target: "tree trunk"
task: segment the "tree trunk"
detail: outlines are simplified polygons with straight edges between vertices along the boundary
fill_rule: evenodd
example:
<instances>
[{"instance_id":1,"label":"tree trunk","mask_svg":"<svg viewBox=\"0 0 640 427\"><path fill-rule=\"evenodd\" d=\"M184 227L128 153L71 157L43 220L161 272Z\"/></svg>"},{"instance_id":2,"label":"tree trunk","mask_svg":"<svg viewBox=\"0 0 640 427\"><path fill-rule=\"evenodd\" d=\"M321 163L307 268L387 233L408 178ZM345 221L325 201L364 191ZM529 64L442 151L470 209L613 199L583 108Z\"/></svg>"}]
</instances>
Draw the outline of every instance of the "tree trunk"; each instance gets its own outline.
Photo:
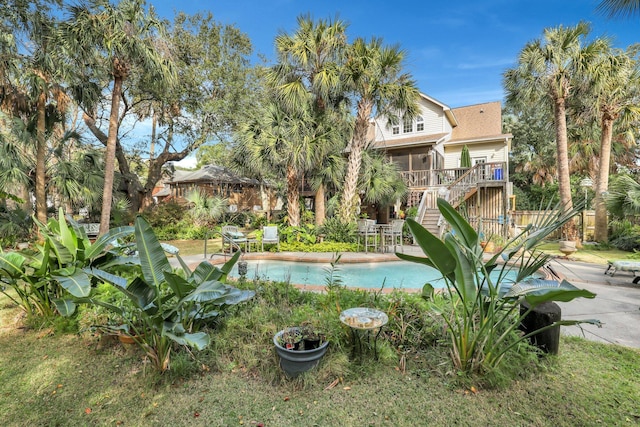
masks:
<instances>
[{"instance_id":1,"label":"tree trunk","mask_svg":"<svg viewBox=\"0 0 640 427\"><path fill-rule=\"evenodd\" d=\"M47 220L46 185L46 141L45 137L46 125L46 93L42 91L38 97L37 106L36 151L35 193L36 209L36 217L41 223L46 224Z\"/></svg>"},{"instance_id":2,"label":"tree trunk","mask_svg":"<svg viewBox=\"0 0 640 427\"><path fill-rule=\"evenodd\" d=\"M561 207L565 213L569 211L573 208L571 197L570 178L568 152L566 114L565 97L559 97L555 100L554 107L554 114L556 135L558 183ZM566 239L574 241L577 239L577 227L574 221L570 220L563 228L563 233Z\"/></svg>"},{"instance_id":3,"label":"tree trunk","mask_svg":"<svg viewBox=\"0 0 640 427\"><path fill-rule=\"evenodd\" d=\"M359 177L362 160L362 152L366 146L369 120L373 106L371 100L361 99L358 104L354 133L348 158L347 169L341 204L339 211L339 217L344 224L355 220L358 206L357 182Z\"/></svg>"},{"instance_id":4,"label":"tree trunk","mask_svg":"<svg viewBox=\"0 0 640 427\"><path fill-rule=\"evenodd\" d=\"M298 175L296 171L292 166L287 166L287 213L289 221L289 225L294 226L299 226L300 224L299 188Z\"/></svg>"},{"instance_id":5,"label":"tree trunk","mask_svg":"<svg viewBox=\"0 0 640 427\"><path fill-rule=\"evenodd\" d=\"M118 124L119 108L121 93L124 78L116 76L114 79L109 125L105 157L104 184L102 207L100 222L99 234L102 235L108 232L110 220L110 214L112 203L115 168L116 145L118 133Z\"/></svg>"},{"instance_id":6,"label":"tree trunk","mask_svg":"<svg viewBox=\"0 0 640 427\"><path fill-rule=\"evenodd\" d=\"M325 191L324 184L320 184L316 192L315 197L315 222L318 227L324 224L326 218L325 195Z\"/></svg>"},{"instance_id":7,"label":"tree trunk","mask_svg":"<svg viewBox=\"0 0 640 427\"><path fill-rule=\"evenodd\" d=\"M601 141L598 177L596 184L596 192L594 201L595 207L595 240L598 242L606 242L608 239L608 228L607 211L603 195L608 191L608 184L610 164L610 158L612 143L612 138L614 117L610 114L604 111L601 124Z\"/></svg>"}]
</instances>

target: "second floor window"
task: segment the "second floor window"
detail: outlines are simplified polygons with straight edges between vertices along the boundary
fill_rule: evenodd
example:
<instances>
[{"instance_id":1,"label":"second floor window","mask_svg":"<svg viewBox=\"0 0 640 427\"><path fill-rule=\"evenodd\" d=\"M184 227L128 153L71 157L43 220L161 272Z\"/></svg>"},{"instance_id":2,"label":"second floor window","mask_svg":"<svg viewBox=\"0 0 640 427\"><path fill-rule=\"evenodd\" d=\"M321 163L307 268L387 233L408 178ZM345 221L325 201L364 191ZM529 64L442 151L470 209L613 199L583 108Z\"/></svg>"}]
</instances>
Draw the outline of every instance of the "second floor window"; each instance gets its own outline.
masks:
<instances>
[{"instance_id":1,"label":"second floor window","mask_svg":"<svg viewBox=\"0 0 640 427\"><path fill-rule=\"evenodd\" d=\"M413 124L411 119L409 119L405 118L403 124L403 133L406 133L413 132Z\"/></svg>"},{"instance_id":2,"label":"second floor window","mask_svg":"<svg viewBox=\"0 0 640 427\"><path fill-rule=\"evenodd\" d=\"M418 116L416 120L416 131L419 132L424 131L424 120L422 116Z\"/></svg>"}]
</instances>

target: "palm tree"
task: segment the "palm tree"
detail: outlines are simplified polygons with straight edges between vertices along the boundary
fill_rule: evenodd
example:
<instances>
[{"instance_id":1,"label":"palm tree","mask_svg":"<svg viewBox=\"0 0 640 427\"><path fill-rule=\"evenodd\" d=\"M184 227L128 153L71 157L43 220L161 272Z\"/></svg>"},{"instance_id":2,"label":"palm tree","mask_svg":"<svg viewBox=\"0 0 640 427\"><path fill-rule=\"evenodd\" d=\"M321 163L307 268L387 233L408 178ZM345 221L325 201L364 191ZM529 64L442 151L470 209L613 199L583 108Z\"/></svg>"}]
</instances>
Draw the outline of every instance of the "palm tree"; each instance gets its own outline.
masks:
<instances>
[{"instance_id":1,"label":"palm tree","mask_svg":"<svg viewBox=\"0 0 640 427\"><path fill-rule=\"evenodd\" d=\"M348 92L355 98L357 107L353 135L347 148L348 152L347 168L340 207L338 214L342 222L347 223L355 219L357 209L359 205L358 190L358 179L360 172L363 152L368 146L369 142L368 138L369 122L374 115L381 114L398 121L397 113L401 112L406 118L413 118L417 113L419 92L414 81L409 74L402 73L404 61L404 52L396 46L383 46L381 39L375 38L368 42L358 37L350 47L344 70Z\"/></svg>"},{"instance_id":2,"label":"palm tree","mask_svg":"<svg viewBox=\"0 0 640 427\"><path fill-rule=\"evenodd\" d=\"M227 209L228 205L228 200L217 196L206 194L203 190L196 189L186 194L185 199L190 203L189 210L189 214L195 225L202 227L211 227L223 216Z\"/></svg>"},{"instance_id":3,"label":"palm tree","mask_svg":"<svg viewBox=\"0 0 640 427\"><path fill-rule=\"evenodd\" d=\"M614 125L619 119L623 126L637 122L640 118L640 107L637 103L637 94L640 83L640 73L638 69L638 63L625 51L615 49L603 55L600 61L590 69L592 81L592 90L595 98L591 104L600 125L600 149L598 175L596 182L595 201L595 240L599 242L606 242L608 228L607 211L603 195L607 192L609 179Z\"/></svg>"},{"instance_id":4,"label":"palm tree","mask_svg":"<svg viewBox=\"0 0 640 427\"><path fill-rule=\"evenodd\" d=\"M566 107L575 85L580 84L593 60L603 49L603 44L600 39L586 45L584 41L589 32L589 25L582 22L573 27L560 26L544 30L543 40L538 39L527 44L519 54L517 67L505 71L503 82L507 93L507 102L513 105L533 105L537 102L545 102L553 109L557 156L557 167L560 201L566 213L572 209L568 152ZM569 226L566 231L570 240L575 238L575 227Z\"/></svg>"},{"instance_id":5,"label":"palm tree","mask_svg":"<svg viewBox=\"0 0 640 427\"><path fill-rule=\"evenodd\" d=\"M145 0L123 0L115 6L104 0L94 0L87 4L69 7L70 17L62 28L65 40L64 47L76 63L89 65L94 76L102 70L109 76L109 80L113 82L108 132L105 156L104 183L100 224L100 234L107 233L109 226L115 171L116 146L119 128L120 101L122 97L123 85L129 76L133 66L140 65L149 73L154 73L157 81L162 81L169 87L174 79L173 71L169 63L162 56L153 41L164 32L164 26L152 13L145 10ZM87 99L78 99L82 103L87 103ZM90 81L84 81L85 86L90 86ZM81 76L88 80L90 76Z\"/></svg>"},{"instance_id":6,"label":"palm tree","mask_svg":"<svg viewBox=\"0 0 640 427\"><path fill-rule=\"evenodd\" d=\"M611 18L616 17L630 17L637 14L640 14L640 0L602 0L600 4L598 5L597 10L606 14Z\"/></svg>"},{"instance_id":7,"label":"palm tree","mask_svg":"<svg viewBox=\"0 0 640 427\"><path fill-rule=\"evenodd\" d=\"M46 223L47 208L46 179L47 139L62 122L68 99L60 83L66 67L58 54L56 35L56 22L48 15L49 7L39 4L32 10L25 10L22 23L17 32L26 39L22 41L26 49L19 51L14 41L14 46L3 42L3 51L8 54L2 62L2 69L0 73L2 77L2 109L27 123L26 129L33 137L35 144L35 192L36 216L41 223Z\"/></svg>"},{"instance_id":8,"label":"palm tree","mask_svg":"<svg viewBox=\"0 0 640 427\"><path fill-rule=\"evenodd\" d=\"M407 186L397 168L397 165L390 161L382 152L370 150L364 150L362 158L362 172L359 179L358 188L363 195L363 201L373 204L377 204L384 206L392 204L399 200L406 199L408 192Z\"/></svg>"},{"instance_id":9,"label":"palm tree","mask_svg":"<svg viewBox=\"0 0 640 427\"><path fill-rule=\"evenodd\" d=\"M263 177L266 170L274 177L286 180L288 223L293 226L300 226L300 216L299 191L303 174L319 163L318 157L323 151L315 149L319 144L319 139L315 134L316 127L308 110L289 111L273 99L258 111L253 119L247 121L239 132L240 140L235 155L235 160L252 173Z\"/></svg>"},{"instance_id":10,"label":"palm tree","mask_svg":"<svg viewBox=\"0 0 640 427\"><path fill-rule=\"evenodd\" d=\"M336 139L342 136L333 131L328 133L325 129L337 126L333 120L341 116L332 114L332 110L339 110L344 100L342 89L343 84L340 72L340 67L343 61L346 47L346 24L339 20L332 22L323 20L313 21L310 16L299 16L298 21L298 29L291 35L283 33L277 36L275 42L279 60L278 64L270 69L266 77L267 84L274 89L279 100L289 109L301 108L305 103L314 116L317 136L324 135L323 141L319 140L314 149L324 151L314 156L320 160L335 158L334 154L344 149L344 143ZM316 193L315 202L316 224L321 225L325 220L325 182L321 179L316 179L311 172L311 181L315 182ZM317 164L317 170L331 171L331 164Z\"/></svg>"}]
</instances>

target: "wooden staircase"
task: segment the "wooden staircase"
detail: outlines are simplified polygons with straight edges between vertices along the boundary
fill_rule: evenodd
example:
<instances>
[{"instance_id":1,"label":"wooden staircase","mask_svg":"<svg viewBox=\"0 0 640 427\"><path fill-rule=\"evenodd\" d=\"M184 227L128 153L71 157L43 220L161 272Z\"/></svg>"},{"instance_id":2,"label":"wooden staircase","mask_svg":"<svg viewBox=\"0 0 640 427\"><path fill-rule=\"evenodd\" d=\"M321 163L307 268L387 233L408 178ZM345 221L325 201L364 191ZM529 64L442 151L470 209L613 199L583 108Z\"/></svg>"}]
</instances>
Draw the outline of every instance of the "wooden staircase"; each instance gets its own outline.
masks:
<instances>
[{"instance_id":1,"label":"wooden staircase","mask_svg":"<svg viewBox=\"0 0 640 427\"><path fill-rule=\"evenodd\" d=\"M426 208L425 212L421 222L422 226L436 236L440 236L440 228L438 224L440 219L440 213L438 209L432 208Z\"/></svg>"},{"instance_id":2,"label":"wooden staircase","mask_svg":"<svg viewBox=\"0 0 640 427\"><path fill-rule=\"evenodd\" d=\"M496 166L501 171L506 169L506 163L499 162L478 164L467 170L453 169L454 175L444 174L447 182L439 185L428 186L423 190L410 192L410 198L413 206L418 196L420 200L417 219L424 227L436 236L440 236L442 230L440 226L441 222L441 217L436 205L437 198L443 197L456 209L479 192L478 185L507 182L502 173L498 174L491 173Z\"/></svg>"}]
</instances>

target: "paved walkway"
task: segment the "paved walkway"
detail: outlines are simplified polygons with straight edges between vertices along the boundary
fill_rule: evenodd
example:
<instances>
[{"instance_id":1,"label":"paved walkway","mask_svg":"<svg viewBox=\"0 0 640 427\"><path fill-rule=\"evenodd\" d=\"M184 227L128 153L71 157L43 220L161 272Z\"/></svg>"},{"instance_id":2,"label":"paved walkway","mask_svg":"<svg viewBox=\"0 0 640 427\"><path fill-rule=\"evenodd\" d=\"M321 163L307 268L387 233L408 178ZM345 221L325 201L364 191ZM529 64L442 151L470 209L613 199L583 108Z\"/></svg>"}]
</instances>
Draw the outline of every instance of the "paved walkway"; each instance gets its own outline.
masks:
<instances>
[{"instance_id":1,"label":"paved walkway","mask_svg":"<svg viewBox=\"0 0 640 427\"><path fill-rule=\"evenodd\" d=\"M563 319L598 319L603 323L601 328L591 325L562 327L562 333L570 335L579 335L591 340L640 348L640 284L636 285L632 284L633 274L624 271L616 273L613 277L605 274L606 266L572 261L556 258L551 262L551 266L556 273L578 287L587 289L598 295L593 299L580 298L568 303L560 303ZM251 253L243 255L243 259L262 258L284 259L311 262L329 262L334 257L334 253L313 253L281 252L279 253ZM394 254L369 253L344 253L340 262L365 262L389 260L398 260ZM201 255L183 257L188 264L196 264L206 259ZM404 246L405 254L422 255L420 249L415 246ZM224 262L225 256L216 254L211 261Z\"/></svg>"}]
</instances>

